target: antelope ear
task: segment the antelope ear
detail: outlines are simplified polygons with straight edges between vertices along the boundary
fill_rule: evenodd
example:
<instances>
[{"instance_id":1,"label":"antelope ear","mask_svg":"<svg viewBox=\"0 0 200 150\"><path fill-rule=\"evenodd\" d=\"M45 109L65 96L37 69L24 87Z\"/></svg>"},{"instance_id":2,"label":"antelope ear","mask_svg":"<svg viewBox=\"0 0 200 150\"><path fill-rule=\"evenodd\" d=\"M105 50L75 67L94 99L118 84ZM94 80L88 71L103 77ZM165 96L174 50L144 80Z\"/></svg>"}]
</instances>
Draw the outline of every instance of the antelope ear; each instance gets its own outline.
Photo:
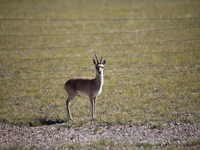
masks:
<instances>
[{"instance_id":1,"label":"antelope ear","mask_svg":"<svg viewBox=\"0 0 200 150\"><path fill-rule=\"evenodd\" d=\"M105 59L102 64L105 65L106 61Z\"/></svg>"},{"instance_id":2,"label":"antelope ear","mask_svg":"<svg viewBox=\"0 0 200 150\"><path fill-rule=\"evenodd\" d=\"M96 65L96 62L94 58L93 61L94 65Z\"/></svg>"}]
</instances>

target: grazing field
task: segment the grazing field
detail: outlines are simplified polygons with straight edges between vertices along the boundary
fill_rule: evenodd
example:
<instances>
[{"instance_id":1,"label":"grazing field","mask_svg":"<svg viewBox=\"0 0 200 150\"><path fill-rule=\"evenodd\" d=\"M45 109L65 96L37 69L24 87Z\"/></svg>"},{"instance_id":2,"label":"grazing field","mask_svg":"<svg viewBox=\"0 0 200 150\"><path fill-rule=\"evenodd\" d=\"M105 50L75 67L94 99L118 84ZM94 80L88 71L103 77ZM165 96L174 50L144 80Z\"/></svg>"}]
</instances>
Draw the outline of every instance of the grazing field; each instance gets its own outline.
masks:
<instances>
[{"instance_id":1,"label":"grazing field","mask_svg":"<svg viewBox=\"0 0 200 150\"><path fill-rule=\"evenodd\" d=\"M102 94L97 98L96 119L97 122L105 122L112 125L132 123L139 125L143 125L149 122L174 122L195 123L200 122L200 14L199 0L183 1L133 1L124 0L110 1L91 1L87 0L77 1L28 1L5 1L1 0L0 11L0 70L1 74L0 79L0 88L1 92L0 103L0 122L21 125L29 125L34 126L62 122L67 120L65 108L65 102L67 95L63 88L63 83L67 80L73 77L86 76L95 76L94 66L92 60L95 54L101 55L104 54L107 60L104 77L105 81ZM74 121L77 126L82 126L91 120L91 108L88 98L84 97L77 97L70 105L71 110Z\"/></svg>"}]
</instances>

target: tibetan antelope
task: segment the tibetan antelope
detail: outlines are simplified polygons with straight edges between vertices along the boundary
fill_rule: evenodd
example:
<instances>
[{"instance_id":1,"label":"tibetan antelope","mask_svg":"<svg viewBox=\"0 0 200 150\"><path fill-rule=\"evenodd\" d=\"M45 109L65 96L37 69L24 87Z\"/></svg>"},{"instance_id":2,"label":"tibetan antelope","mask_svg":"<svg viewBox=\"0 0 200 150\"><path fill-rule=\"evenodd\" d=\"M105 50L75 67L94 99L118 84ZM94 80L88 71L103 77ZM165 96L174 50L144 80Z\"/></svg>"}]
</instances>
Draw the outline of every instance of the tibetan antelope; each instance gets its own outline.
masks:
<instances>
[{"instance_id":1,"label":"tibetan antelope","mask_svg":"<svg viewBox=\"0 0 200 150\"><path fill-rule=\"evenodd\" d=\"M88 96L89 99L91 103L92 109L92 117L94 120L95 116L95 105L97 97L97 96L101 94L102 88L104 82L103 75L103 71L106 61L105 59L102 63L103 54L99 62L97 55L95 53L96 61L94 58L93 60L96 70L96 76L95 78L85 77L78 77L70 79L64 83L64 88L68 94L68 97L66 101L66 108L67 114L70 119L72 119L69 107L71 101L77 96Z\"/></svg>"}]
</instances>

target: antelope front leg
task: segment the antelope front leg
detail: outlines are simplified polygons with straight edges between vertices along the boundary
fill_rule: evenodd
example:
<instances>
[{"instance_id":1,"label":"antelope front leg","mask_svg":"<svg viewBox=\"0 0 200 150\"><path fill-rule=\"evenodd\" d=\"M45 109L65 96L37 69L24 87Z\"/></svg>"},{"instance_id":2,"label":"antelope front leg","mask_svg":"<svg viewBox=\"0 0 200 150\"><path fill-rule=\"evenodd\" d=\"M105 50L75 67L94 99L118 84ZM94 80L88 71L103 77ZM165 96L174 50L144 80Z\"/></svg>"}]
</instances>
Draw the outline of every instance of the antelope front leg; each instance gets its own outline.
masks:
<instances>
[{"instance_id":1,"label":"antelope front leg","mask_svg":"<svg viewBox=\"0 0 200 150\"><path fill-rule=\"evenodd\" d=\"M92 97L90 98L92 109L92 117L94 120L96 116L95 113L95 109L96 101L96 97Z\"/></svg>"}]
</instances>

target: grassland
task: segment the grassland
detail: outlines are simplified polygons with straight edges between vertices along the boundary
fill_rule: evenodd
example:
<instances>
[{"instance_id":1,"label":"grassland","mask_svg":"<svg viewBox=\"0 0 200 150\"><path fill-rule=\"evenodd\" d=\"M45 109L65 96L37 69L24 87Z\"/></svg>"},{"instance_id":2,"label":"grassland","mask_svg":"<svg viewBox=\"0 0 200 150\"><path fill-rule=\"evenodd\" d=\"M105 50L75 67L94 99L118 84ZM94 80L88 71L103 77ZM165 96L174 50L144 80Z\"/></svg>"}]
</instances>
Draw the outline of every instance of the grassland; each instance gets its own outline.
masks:
<instances>
[{"instance_id":1,"label":"grassland","mask_svg":"<svg viewBox=\"0 0 200 150\"><path fill-rule=\"evenodd\" d=\"M65 109L65 102L67 95L63 88L63 83L70 78L77 76L95 76L94 66L92 62L95 52L99 55L104 54L107 61L105 68L105 83L102 94L98 97L97 104L97 121L109 123L113 125L118 124L126 124L130 122L141 125L149 121L160 122L181 122L194 123L200 121L200 83L200 44L200 11L199 7L200 3L198 0L186 1L155 1L151 2L147 1L91 1L87 0L77 1L36 1L23 0L15 1L5 1L1 0L0 11L0 44L0 71L1 69L0 86L1 93L0 102L0 122L5 123L32 125L39 125L58 122L67 121ZM72 101L71 108L72 115L75 119L74 121L78 126L87 122L91 117L91 110L89 100L83 97L79 97Z\"/></svg>"}]
</instances>

